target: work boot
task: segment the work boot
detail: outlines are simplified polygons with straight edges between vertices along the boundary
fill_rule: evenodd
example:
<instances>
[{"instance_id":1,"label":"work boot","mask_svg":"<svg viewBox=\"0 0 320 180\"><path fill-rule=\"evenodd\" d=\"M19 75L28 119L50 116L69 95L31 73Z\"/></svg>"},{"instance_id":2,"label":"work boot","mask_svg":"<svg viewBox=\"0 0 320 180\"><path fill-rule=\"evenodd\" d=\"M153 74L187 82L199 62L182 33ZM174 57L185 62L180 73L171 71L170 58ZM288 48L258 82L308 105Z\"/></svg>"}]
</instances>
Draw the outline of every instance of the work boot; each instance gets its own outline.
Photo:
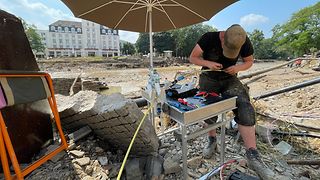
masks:
<instances>
[{"instance_id":1,"label":"work boot","mask_svg":"<svg viewBox=\"0 0 320 180\"><path fill-rule=\"evenodd\" d=\"M205 159L209 159L214 155L217 150L217 142L216 137L208 136L207 139L208 139L208 143L206 145L203 150L203 156Z\"/></svg>"},{"instance_id":2,"label":"work boot","mask_svg":"<svg viewBox=\"0 0 320 180\"><path fill-rule=\"evenodd\" d=\"M250 149L246 150L246 156L249 168L255 171L262 180L274 180L275 178L275 174L261 159L259 154L257 150L253 148L248 148Z\"/></svg>"}]
</instances>

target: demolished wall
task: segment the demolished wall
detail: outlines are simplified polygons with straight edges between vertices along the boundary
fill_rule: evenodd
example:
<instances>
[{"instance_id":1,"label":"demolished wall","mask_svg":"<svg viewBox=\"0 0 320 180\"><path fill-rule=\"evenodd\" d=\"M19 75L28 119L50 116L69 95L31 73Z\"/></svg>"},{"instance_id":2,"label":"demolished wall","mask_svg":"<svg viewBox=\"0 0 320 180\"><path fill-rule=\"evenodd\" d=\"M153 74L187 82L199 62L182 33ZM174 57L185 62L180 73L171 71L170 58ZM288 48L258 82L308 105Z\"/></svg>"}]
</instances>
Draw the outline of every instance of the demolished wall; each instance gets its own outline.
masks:
<instances>
[{"instance_id":1,"label":"demolished wall","mask_svg":"<svg viewBox=\"0 0 320 180\"><path fill-rule=\"evenodd\" d=\"M78 129L83 126L87 125L91 127L93 131L97 136L110 144L115 148L126 151L133 136L133 135L144 115L134 101L123 98L125 97L118 93L107 96L98 94L98 93L91 91L81 91L73 96L66 96L58 95L57 99L62 126L67 131L73 131ZM159 145L158 138L150 121L145 120L134 143L130 155L145 155L157 152Z\"/></svg>"}]
</instances>

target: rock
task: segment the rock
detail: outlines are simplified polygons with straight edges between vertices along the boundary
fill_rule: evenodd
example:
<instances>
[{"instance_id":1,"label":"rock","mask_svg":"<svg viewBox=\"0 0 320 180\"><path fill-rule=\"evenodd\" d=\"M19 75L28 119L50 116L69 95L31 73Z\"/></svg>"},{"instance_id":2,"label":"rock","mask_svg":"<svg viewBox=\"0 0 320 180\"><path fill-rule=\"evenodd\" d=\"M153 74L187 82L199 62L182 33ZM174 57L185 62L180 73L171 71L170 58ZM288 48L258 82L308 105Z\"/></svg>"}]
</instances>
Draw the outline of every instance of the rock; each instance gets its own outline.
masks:
<instances>
[{"instance_id":1,"label":"rock","mask_svg":"<svg viewBox=\"0 0 320 180\"><path fill-rule=\"evenodd\" d=\"M99 156L97 160L99 161L99 162L101 166L109 165L108 164L108 159L109 158L105 157L100 156L100 158Z\"/></svg>"},{"instance_id":2,"label":"rock","mask_svg":"<svg viewBox=\"0 0 320 180\"><path fill-rule=\"evenodd\" d=\"M193 158L188 160L187 162L188 166L189 167L193 169L196 169L197 168L201 165L203 161L202 162L202 157L200 156L196 156L198 157L193 157Z\"/></svg>"},{"instance_id":3,"label":"rock","mask_svg":"<svg viewBox=\"0 0 320 180\"><path fill-rule=\"evenodd\" d=\"M126 173L126 179L129 180L143 179L143 175L144 171L143 172L143 167L140 166L140 164L143 160L138 158L134 158L134 159L129 160L126 165L125 167Z\"/></svg>"},{"instance_id":4,"label":"rock","mask_svg":"<svg viewBox=\"0 0 320 180\"><path fill-rule=\"evenodd\" d=\"M284 169L278 166L277 167L276 165L275 170L281 173L284 172Z\"/></svg>"},{"instance_id":5,"label":"rock","mask_svg":"<svg viewBox=\"0 0 320 180\"><path fill-rule=\"evenodd\" d=\"M159 152L160 155L163 156L168 152L168 149L164 148L162 149L160 149Z\"/></svg>"},{"instance_id":6,"label":"rock","mask_svg":"<svg viewBox=\"0 0 320 180\"><path fill-rule=\"evenodd\" d=\"M90 176L86 176L81 179L83 180L96 180L92 177Z\"/></svg>"},{"instance_id":7,"label":"rock","mask_svg":"<svg viewBox=\"0 0 320 180\"><path fill-rule=\"evenodd\" d=\"M244 173L246 172L246 169L240 166L238 166L235 168Z\"/></svg>"},{"instance_id":8,"label":"rock","mask_svg":"<svg viewBox=\"0 0 320 180\"><path fill-rule=\"evenodd\" d=\"M69 154L71 154L77 157L78 158L79 158L83 157L85 153L82 151L77 150L73 150L69 152L71 153Z\"/></svg>"},{"instance_id":9,"label":"rock","mask_svg":"<svg viewBox=\"0 0 320 180\"><path fill-rule=\"evenodd\" d=\"M204 168L199 168L198 172L199 171L202 175L203 174L207 173L208 170Z\"/></svg>"},{"instance_id":10,"label":"rock","mask_svg":"<svg viewBox=\"0 0 320 180\"><path fill-rule=\"evenodd\" d=\"M163 164L164 160L161 156L157 155L159 156L148 156L146 163L145 169L145 173L147 177L147 179L151 179L156 177L160 177L160 176L163 172Z\"/></svg>"},{"instance_id":11,"label":"rock","mask_svg":"<svg viewBox=\"0 0 320 180\"><path fill-rule=\"evenodd\" d=\"M108 175L105 173L101 172L101 176L100 180L105 180L109 179Z\"/></svg>"},{"instance_id":12,"label":"rock","mask_svg":"<svg viewBox=\"0 0 320 180\"><path fill-rule=\"evenodd\" d=\"M83 157L85 158L80 158L75 160L75 162L81 166L84 166L89 164L90 162L90 158L88 157Z\"/></svg>"},{"instance_id":13,"label":"rock","mask_svg":"<svg viewBox=\"0 0 320 180\"><path fill-rule=\"evenodd\" d=\"M90 175L93 171L93 167L89 165L87 166L86 167L84 173L85 171L85 173Z\"/></svg>"},{"instance_id":14,"label":"rock","mask_svg":"<svg viewBox=\"0 0 320 180\"><path fill-rule=\"evenodd\" d=\"M180 163L176 160L173 159L175 158L170 157L166 159L165 158L163 166L164 168L164 174L168 174L180 172L183 169L180 167Z\"/></svg>"},{"instance_id":15,"label":"rock","mask_svg":"<svg viewBox=\"0 0 320 180\"><path fill-rule=\"evenodd\" d=\"M105 151L100 147L95 147L95 152L98 153L103 153Z\"/></svg>"}]
</instances>

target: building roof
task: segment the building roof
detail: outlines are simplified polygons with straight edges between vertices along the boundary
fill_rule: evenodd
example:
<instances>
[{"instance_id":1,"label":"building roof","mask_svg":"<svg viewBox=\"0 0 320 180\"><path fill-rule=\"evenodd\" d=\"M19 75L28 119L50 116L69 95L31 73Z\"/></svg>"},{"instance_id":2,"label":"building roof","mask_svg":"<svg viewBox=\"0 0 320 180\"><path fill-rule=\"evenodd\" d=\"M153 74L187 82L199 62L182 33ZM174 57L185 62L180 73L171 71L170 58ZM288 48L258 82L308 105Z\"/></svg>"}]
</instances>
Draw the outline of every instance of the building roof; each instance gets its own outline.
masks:
<instances>
[{"instance_id":1,"label":"building roof","mask_svg":"<svg viewBox=\"0 0 320 180\"><path fill-rule=\"evenodd\" d=\"M59 20L49 25L52 26L52 25L54 26L69 27L77 27L81 28L82 24L81 26L81 22L71 21Z\"/></svg>"}]
</instances>

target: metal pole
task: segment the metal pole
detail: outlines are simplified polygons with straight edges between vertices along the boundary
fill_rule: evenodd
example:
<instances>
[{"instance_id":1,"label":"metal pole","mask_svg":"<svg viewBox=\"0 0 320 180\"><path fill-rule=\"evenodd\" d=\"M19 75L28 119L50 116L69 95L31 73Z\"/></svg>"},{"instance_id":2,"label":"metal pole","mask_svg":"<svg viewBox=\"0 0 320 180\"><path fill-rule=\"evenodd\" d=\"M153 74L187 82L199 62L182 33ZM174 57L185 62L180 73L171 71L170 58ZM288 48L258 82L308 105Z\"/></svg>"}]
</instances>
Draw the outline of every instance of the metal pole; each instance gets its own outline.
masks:
<instances>
[{"instance_id":1,"label":"metal pole","mask_svg":"<svg viewBox=\"0 0 320 180\"><path fill-rule=\"evenodd\" d=\"M187 161L187 146L186 127L185 125L180 125L181 129L182 136L181 140L182 138L182 152L183 168L183 176L185 180L187 179L188 172Z\"/></svg>"},{"instance_id":2,"label":"metal pole","mask_svg":"<svg viewBox=\"0 0 320 180\"><path fill-rule=\"evenodd\" d=\"M152 6L150 6L148 7L149 19L149 40L150 46L149 44L150 52L150 70L153 71L153 46L152 31Z\"/></svg>"},{"instance_id":3,"label":"metal pole","mask_svg":"<svg viewBox=\"0 0 320 180\"><path fill-rule=\"evenodd\" d=\"M284 66L292 63L296 61L297 60L299 59L294 59L292 60L291 60L285 63L279 64L281 65L276 65L276 66L261 70L261 71L254 72L249 74L239 76L238 79L242 80L243 79L250 78L254 76L268 72L273 70ZM302 59L305 60L309 60L307 59ZM303 58L298 58L301 59Z\"/></svg>"},{"instance_id":4,"label":"metal pole","mask_svg":"<svg viewBox=\"0 0 320 180\"><path fill-rule=\"evenodd\" d=\"M225 149L225 123L223 123L221 127L221 143L220 158L220 164L223 164L224 163ZM226 113L222 113L222 122L226 122Z\"/></svg>"},{"instance_id":5,"label":"metal pole","mask_svg":"<svg viewBox=\"0 0 320 180\"><path fill-rule=\"evenodd\" d=\"M312 85L319 83L320 83L320 78L318 78L308 81L303 82L292 86L287 87L277 90L261 95L254 97L253 96L253 100L254 98L255 100L264 98L279 94L290 91L298 89L304 87Z\"/></svg>"}]
</instances>

